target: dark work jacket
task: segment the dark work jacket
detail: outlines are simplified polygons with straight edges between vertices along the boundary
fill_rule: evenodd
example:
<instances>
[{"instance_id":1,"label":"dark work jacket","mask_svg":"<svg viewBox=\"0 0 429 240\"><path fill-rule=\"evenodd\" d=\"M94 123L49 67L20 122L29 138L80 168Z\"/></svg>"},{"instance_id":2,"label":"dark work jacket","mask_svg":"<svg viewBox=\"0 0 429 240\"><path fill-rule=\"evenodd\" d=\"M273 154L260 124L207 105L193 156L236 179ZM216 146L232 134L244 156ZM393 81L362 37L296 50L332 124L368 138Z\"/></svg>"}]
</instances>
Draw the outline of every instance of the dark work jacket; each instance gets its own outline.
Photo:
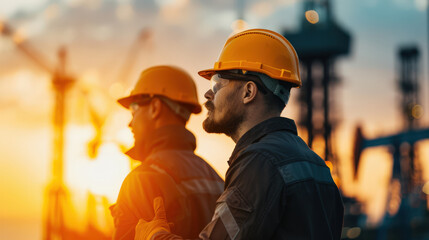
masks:
<instances>
[{"instance_id":1,"label":"dark work jacket","mask_svg":"<svg viewBox=\"0 0 429 240\"><path fill-rule=\"evenodd\" d=\"M167 217L174 225L171 229L173 233L192 238L197 238L199 233L210 220L215 209L216 200L222 192L224 182L212 168L202 159L194 154L196 144L194 135L181 126L166 126L157 130L151 142L146 145L147 152L139 156L146 156L141 165L130 172L123 182L116 204L111 207L111 212L114 219L115 230L113 239L134 239L135 227L140 219L152 220L154 216L153 205L153 199L160 195L164 200Z\"/></svg>"},{"instance_id":2,"label":"dark work jacket","mask_svg":"<svg viewBox=\"0 0 429 240\"><path fill-rule=\"evenodd\" d=\"M229 160L229 168L226 174L225 190L218 200L215 212L212 220L200 234L200 239L293 239L319 239L323 240L340 239L341 235L343 216L343 204L339 191L332 178L329 169L321 158L313 152L297 134L295 123L289 119L277 117L265 121L252 128L240 138ZM177 239L179 237L164 233L157 235L157 239Z\"/></svg>"}]
</instances>

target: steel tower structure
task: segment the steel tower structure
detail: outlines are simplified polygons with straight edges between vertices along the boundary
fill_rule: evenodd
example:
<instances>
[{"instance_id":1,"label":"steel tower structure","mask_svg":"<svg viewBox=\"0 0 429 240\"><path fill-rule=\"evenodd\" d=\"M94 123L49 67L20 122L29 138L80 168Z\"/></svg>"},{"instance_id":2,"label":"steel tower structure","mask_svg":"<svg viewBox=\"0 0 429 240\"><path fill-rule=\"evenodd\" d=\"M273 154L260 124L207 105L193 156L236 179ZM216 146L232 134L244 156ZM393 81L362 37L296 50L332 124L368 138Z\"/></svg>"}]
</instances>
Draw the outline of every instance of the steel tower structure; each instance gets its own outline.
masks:
<instances>
[{"instance_id":1,"label":"steel tower structure","mask_svg":"<svg viewBox=\"0 0 429 240\"><path fill-rule=\"evenodd\" d=\"M55 101L53 121L54 129L53 143L52 178L47 189L47 196L45 204L44 228L43 239L48 240L52 240L63 239L67 231L65 226L64 215L64 208L67 198L67 190L64 182L64 178L63 174L64 170L64 134L65 116L66 94L71 85L76 81L66 73L66 48L60 48L58 52L59 65L55 68L51 67L42 55L29 46L11 27L4 22L0 22L0 33L5 36L11 37L18 49L31 59L40 67L51 75L55 94Z\"/></svg>"},{"instance_id":2,"label":"steel tower structure","mask_svg":"<svg viewBox=\"0 0 429 240\"><path fill-rule=\"evenodd\" d=\"M283 34L292 44L295 48L300 59L302 71L303 86L299 96L299 100L302 105L300 115L299 124L307 129L307 142L309 147L313 147L313 143L316 138L322 138L324 143L324 156L325 160L335 160L332 149L331 135L337 120L333 118L332 112L334 100L332 91L339 81L334 72L335 62L338 56L350 54L351 37L348 32L339 26L332 16L331 4L329 0L323 1L306 1L303 8L304 12L301 22L301 29L297 32L284 32ZM317 10L317 17L320 17L320 21L311 23L305 17L309 10Z\"/></svg>"}]
</instances>

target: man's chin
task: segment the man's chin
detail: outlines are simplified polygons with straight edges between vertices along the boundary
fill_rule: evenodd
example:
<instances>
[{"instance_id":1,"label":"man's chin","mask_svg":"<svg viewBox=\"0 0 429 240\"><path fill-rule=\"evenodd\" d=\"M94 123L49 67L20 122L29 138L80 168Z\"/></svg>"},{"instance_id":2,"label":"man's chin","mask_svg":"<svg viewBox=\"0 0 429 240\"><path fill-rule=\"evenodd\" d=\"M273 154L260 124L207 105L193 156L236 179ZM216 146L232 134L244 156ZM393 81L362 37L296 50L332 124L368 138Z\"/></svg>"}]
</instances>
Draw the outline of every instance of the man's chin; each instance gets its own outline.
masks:
<instances>
[{"instance_id":1,"label":"man's chin","mask_svg":"<svg viewBox=\"0 0 429 240\"><path fill-rule=\"evenodd\" d=\"M223 133L223 132L219 130L218 126L216 126L216 125L213 121L213 120L208 117L203 121L203 129L208 133Z\"/></svg>"}]
</instances>

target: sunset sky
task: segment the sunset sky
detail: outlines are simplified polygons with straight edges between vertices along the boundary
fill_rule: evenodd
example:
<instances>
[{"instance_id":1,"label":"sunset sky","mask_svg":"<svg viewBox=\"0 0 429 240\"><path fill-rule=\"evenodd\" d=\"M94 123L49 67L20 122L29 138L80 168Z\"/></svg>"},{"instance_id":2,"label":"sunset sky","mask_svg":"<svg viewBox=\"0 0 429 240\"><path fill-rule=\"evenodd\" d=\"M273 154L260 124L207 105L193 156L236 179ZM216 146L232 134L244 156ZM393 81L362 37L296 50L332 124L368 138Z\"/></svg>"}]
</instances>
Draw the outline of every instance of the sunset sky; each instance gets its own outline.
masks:
<instances>
[{"instance_id":1,"label":"sunset sky","mask_svg":"<svg viewBox=\"0 0 429 240\"><path fill-rule=\"evenodd\" d=\"M129 160L121 151L133 145L132 136L127 126L131 116L114 101L128 94L141 70L153 65L172 64L186 69L194 78L197 84L200 102L204 102L203 95L210 83L197 75L198 70L212 67L225 41L232 32L238 14L236 4L229 0L144 0L15 0L0 2L0 20L8 22L26 40L26 44L39 53L54 67L57 63L56 52L61 45L68 49L67 69L77 80L69 92L67 100L67 118L65 156L65 179L75 211L74 221L84 222L87 192L107 198L110 204L114 204L122 181L131 168ZM358 182L353 182L351 162L354 131L357 124L362 124L365 136L374 137L397 133L401 126L398 104L400 99L396 84L398 76L398 47L417 44L420 50L420 93L424 114L420 121L421 127L429 127L428 30L426 10L428 0L332 0L334 18L353 36L351 54L337 60L336 71L342 82L333 97L341 122L334 135L335 147L339 160L336 166L342 175L341 183L344 193L356 196L365 201L371 222L375 223L382 217L392 162L386 148L371 149L363 153ZM50 75L17 49L10 38L0 35L0 239L41 239L44 193L51 178L53 138L52 116L54 101ZM298 29L302 12L302 0L244 0L243 11L248 28L267 28L279 32ZM206 115L205 109L201 114L192 117L187 127L198 137L197 153L208 161L223 178L228 166L226 162L234 146L232 140L222 135L207 135L200 126ZM88 157L88 143L94 138L95 130L91 122L91 108L103 120L101 145L95 158ZM429 181L429 142L422 142L419 147L424 164L424 178ZM282 116L296 119L299 111L296 100L293 96ZM148 37L144 41L135 43L140 31L145 31ZM299 89L293 89L291 94L295 96ZM124 66L129 60L134 64ZM136 54L133 60L131 52Z\"/></svg>"}]
</instances>

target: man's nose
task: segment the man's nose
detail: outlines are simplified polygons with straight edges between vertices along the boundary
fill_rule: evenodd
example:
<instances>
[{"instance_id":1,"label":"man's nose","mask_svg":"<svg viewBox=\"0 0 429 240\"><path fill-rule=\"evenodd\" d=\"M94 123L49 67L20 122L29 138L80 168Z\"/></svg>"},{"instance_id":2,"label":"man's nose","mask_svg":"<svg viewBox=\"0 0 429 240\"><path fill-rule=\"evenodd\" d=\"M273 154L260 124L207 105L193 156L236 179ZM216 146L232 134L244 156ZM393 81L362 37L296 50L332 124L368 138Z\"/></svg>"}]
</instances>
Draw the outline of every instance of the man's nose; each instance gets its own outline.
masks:
<instances>
[{"instance_id":1,"label":"man's nose","mask_svg":"<svg viewBox=\"0 0 429 240\"><path fill-rule=\"evenodd\" d=\"M204 97L208 100L212 100L214 96L214 94L212 90L210 88L204 95Z\"/></svg>"},{"instance_id":2,"label":"man's nose","mask_svg":"<svg viewBox=\"0 0 429 240\"><path fill-rule=\"evenodd\" d=\"M133 128L132 127L133 118L132 117L128 125L129 128Z\"/></svg>"}]
</instances>

